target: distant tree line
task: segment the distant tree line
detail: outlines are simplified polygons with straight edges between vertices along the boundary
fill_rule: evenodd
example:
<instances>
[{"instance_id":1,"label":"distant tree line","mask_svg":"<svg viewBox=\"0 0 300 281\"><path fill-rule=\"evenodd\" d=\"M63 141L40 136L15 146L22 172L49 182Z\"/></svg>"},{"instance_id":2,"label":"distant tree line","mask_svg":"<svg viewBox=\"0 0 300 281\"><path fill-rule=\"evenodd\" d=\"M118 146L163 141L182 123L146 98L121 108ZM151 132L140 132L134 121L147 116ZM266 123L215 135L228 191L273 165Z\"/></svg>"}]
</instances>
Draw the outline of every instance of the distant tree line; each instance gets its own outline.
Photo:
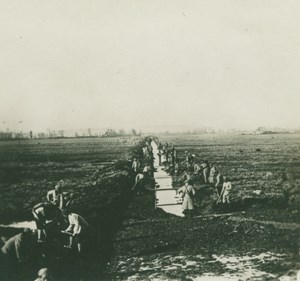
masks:
<instances>
[{"instance_id":1,"label":"distant tree line","mask_svg":"<svg viewBox=\"0 0 300 281\"><path fill-rule=\"evenodd\" d=\"M141 136L142 132L135 129L133 129L126 131L123 129L118 130L112 129L108 129L104 132L94 132L89 128L85 131L77 132L73 135L66 135L64 130L60 130L56 131L48 128L46 132L38 132L34 133L32 130L28 132L21 132L9 131L9 128L5 131L0 131L0 140L23 139L48 139L71 138L94 138L117 137Z\"/></svg>"}]
</instances>

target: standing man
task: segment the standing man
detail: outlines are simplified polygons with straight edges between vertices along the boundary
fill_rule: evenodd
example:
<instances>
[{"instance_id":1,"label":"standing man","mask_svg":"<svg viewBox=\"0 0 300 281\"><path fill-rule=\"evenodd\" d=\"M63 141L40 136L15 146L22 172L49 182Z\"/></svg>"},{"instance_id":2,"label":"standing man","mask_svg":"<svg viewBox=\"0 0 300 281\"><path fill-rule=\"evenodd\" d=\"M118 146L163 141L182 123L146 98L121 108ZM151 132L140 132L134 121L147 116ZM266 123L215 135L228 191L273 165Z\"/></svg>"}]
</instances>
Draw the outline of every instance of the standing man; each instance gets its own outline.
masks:
<instances>
[{"instance_id":1,"label":"standing man","mask_svg":"<svg viewBox=\"0 0 300 281\"><path fill-rule=\"evenodd\" d=\"M180 194L182 194L183 202L182 206L183 208L183 212L185 216L186 217L190 219L193 217L194 206L193 199L194 201L195 190L192 185L191 185L189 180L186 180L184 186L183 186L176 191Z\"/></svg>"},{"instance_id":2,"label":"standing man","mask_svg":"<svg viewBox=\"0 0 300 281\"><path fill-rule=\"evenodd\" d=\"M173 144L172 143L170 148L171 162L174 167L175 166L176 152L176 150Z\"/></svg>"},{"instance_id":3,"label":"standing man","mask_svg":"<svg viewBox=\"0 0 300 281\"><path fill-rule=\"evenodd\" d=\"M133 159L132 168L133 172L136 174L137 174L140 167L140 163L138 159L136 157Z\"/></svg>"},{"instance_id":4,"label":"standing man","mask_svg":"<svg viewBox=\"0 0 300 281\"><path fill-rule=\"evenodd\" d=\"M231 182L225 177L224 176L224 181L222 189L221 196L222 203L228 203L228 204L230 203L229 199L229 195L231 191L232 187Z\"/></svg>"},{"instance_id":5,"label":"standing man","mask_svg":"<svg viewBox=\"0 0 300 281\"><path fill-rule=\"evenodd\" d=\"M161 158L162 156L162 151L160 148L158 151L158 155L157 153L159 160L159 166L163 165L162 164Z\"/></svg>"},{"instance_id":6,"label":"standing man","mask_svg":"<svg viewBox=\"0 0 300 281\"><path fill-rule=\"evenodd\" d=\"M204 183L208 183L209 171L209 165L208 161L203 161L205 162L201 164L203 171L203 173Z\"/></svg>"},{"instance_id":7,"label":"standing man","mask_svg":"<svg viewBox=\"0 0 300 281\"><path fill-rule=\"evenodd\" d=\"M223 176L219 170L217 170L216 173L216 179L215 188L217 188L218 196L220 196L222 191L223 181Z\"/></svg>"},{"instance_id":8,"label":"standing man","mask_svg":"<svg viewBox=\"0 0 300 281\"><path fill-rule=\"evenodd\" d=\"M210 170L209 177L208 182L209 180L209 183L213 185L215 180L216 173L216 169L214 165L215 164L212 164Z\"/></svg>"},{"instance_id":9,"label":"standing man","mask_svg":"<svg viewBox=\"0 0 300 281\"><path fill-rule=\"evenodd\" d=\"M64 182L65 181L61 180L56 184L54 189L49 191L47 194L47 200L56 206L61 209L63 209L64 205L64 198L62 190L63 185L64 187Z\"/></svg>"}]
</instances>

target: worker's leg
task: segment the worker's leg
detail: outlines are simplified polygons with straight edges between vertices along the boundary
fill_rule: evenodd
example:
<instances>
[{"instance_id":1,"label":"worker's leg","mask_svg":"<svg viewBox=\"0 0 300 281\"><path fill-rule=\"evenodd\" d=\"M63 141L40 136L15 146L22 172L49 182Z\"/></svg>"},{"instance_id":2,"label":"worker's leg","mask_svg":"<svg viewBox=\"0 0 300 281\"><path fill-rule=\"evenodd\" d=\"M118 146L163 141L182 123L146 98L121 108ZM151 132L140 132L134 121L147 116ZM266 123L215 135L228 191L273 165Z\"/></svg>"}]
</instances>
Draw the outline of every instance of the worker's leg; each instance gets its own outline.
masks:
<instances>
[{"instance_id":1,"label":"worker's leg","mask_svg":"<svg viewBox=\"0 0 300 281\"><path fill-rule=\"evenodd\" d=\"M72 248L73 244L73 237L74 236L70 235L69 240L69 245L64 245L65 248Z\"/></svg>"},{"instance_id":2,"label":"worker's leg","mask_svg":"<svg viewBox=\"0 0 300 281\"><path fill-rule=\"evenodd\" d=\"M207 176L205 168L203 171L203 175L204 183L207 183Z\"/></svg>"},{"instance_id":3,"label":"worker's leg","mask_svg":"<svg viewBox=\"0 0 300 281\"><path fill-rule=\"evenodd\" d=\"M83 239L85 231L82 232L78 234L74 237L75 239L76 240L78 253L81 253L82 251L82 241L85 239Z\"/></svg>"},{"instance_id":4,"label":"worker's leg","mask_svg":"<svg viewBox=\"0 0 300 281\"><path fill-rule=\"evenodd\" d=\"M81 242L79 242L77 243L78 253L81 253L82 247Z\"/></svg>"},{"instance_id":5,"label":"worker's leg","mask_svg":"<svg viewBox=\"0 0 300 281\"><path fill-rule=\"evenodd\" d=\"M44 231L44 226L43 222L37 219L35 219L35 221L37 229L38 242L43 242L45 240L46 236L45 229Z\"/></svg>"}]
</instances>

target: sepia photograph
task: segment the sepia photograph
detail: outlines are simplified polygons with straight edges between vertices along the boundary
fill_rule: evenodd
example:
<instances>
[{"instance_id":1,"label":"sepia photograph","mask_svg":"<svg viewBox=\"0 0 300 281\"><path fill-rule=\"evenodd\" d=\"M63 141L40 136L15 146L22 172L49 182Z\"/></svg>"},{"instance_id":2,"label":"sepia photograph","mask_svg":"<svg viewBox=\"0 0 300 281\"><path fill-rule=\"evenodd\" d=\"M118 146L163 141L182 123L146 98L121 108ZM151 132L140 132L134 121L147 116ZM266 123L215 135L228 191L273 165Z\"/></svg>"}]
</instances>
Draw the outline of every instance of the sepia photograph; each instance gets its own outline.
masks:
<instances>
[{"instance_id":1,"label":"sepia photograph","mask_svg":"<svg viewBox=\"0 0 300 281\"><path fill-rule=\"evenodd\" d=\"M0 0L0 281L267 281L300 281L300 4L297 0L28 0Z\"/></svg>"}]
</instances>

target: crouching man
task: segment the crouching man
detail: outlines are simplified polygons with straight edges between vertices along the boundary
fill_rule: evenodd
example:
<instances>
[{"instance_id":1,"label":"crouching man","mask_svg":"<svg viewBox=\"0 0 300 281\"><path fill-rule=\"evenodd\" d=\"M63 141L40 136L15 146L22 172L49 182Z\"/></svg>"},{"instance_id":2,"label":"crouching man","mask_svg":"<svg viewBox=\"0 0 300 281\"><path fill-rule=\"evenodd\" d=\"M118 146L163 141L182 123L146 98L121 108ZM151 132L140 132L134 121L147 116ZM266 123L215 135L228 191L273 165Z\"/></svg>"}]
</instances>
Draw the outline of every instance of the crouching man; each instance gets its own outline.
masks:
<instances>
[{"instance_id":1,"label":"crouching man","mask_svg":"<svg viewBox=\"0 0 300 281\"><path fill-rule=\"evenodd\" d=\"M82 252L82 244L84 239L87 234L89 225L88 224L84 218L79 215L75 213L69 213L68 216L69 225L67 229L61 232L70 234L69 245L65 245L66 248L73 248L75 242L77 245L77 249L79 253Z\"/></svg>"},{"instance_id":2,"label":"crouching man","mask_svg":"<svg viewBox=\"0 0 300 281\"><path fill-rule=\"evenodd\" d=\"M23 232L16 235L7 240L3 246L0 251L0 280L19 280L17 276L19 272L19 264L23 263L30 255L33 246L35 241L34 237L34 233L32 230L25 228Z\"/></svg>"}]
</instances>

